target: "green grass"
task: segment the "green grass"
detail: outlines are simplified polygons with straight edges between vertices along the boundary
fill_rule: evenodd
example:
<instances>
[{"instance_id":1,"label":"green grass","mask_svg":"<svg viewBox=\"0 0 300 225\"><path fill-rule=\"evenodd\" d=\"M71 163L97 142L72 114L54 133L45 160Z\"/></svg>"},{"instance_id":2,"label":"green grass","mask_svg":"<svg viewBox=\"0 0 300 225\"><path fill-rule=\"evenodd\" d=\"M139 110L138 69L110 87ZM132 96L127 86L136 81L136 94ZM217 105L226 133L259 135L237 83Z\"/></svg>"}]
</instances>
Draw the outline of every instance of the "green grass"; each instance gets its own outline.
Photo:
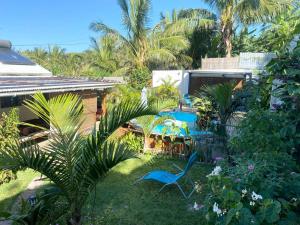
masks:
<instances>
[{"instance_id":1,"label":"green grass","mask_svg":"<svg viewBox=\"0 0 300 225\"><path fill-rule=\"evenodd\" d=\"M198 193L194 193L190 199L186 200L175 186L168 187L160 193L158 192L162 185L154 182L147 181L134 185L132 184L137 178L154 169L163 169L175 173L177 172L172 165L174 162L183 168L186 162L161 158L153 158L150 156L146 156L139 159L134 159L128 160L120 164L112 170L104 180L97 187L96 198L92 195L91 199L87 202L87 206L85 210L86 220L86 224L105 224L110 225L112 224L125 225L187 225L200 224L203 219L200 212L189 210L195 201L202 204L205 194L205 190L204 185L206 181L206 175L210 172L211 167L196 164L191 170L190 175L193 179L199 183L203 190ZM185 190L189 191L191 187L185 186Z\"/></svg>"},{"instance_id":2,"label":"green grass","mask_svg":"<svg viewBox=\"0 0 300 225\"><path fill-rule=\"evenodd\" d=\"M9 211L11 207L20 193L25 190L28 185L34 178L38 176L39 175L35 172L31 170L24 170L26 171L21 171L17 173L17 179L5 184L0 185L0 212L7 211Z\"/></svg>"},{"instance_id":3,"label":"green grass","mask_svg":"<svg viewBox=\"0 0 300 225\"><path fill-rule=\"evenodd\" d=\"M173 162L182 167L187 163L185 161L154 157L150 156L143 156L139 159L131 159L124 162L115 167L97 186L96 196L94 199L94 193L91 193L91 197L86 204L84 211L84 224L88 225L92 224L111 225L186 225L201 224L204 219L200 211L194 211L190 209L196 200L197 204L202 204L206 193L205 189L206 175L211 172L211 167L202 165L195 164L192 168L189 175L200 184L200 192L195 192L191 198L186 200L175 186L168 187L160 193L158 192L162 185L158 183L146 181L133 185L135 180L151 170L161 169L176 173L177 171L172 165ZM9 183L0 186L0 211L8 211L18 196L38 174L29 169L18 173L18 179ZM187 185L182 185L187 192L191 190L191 186Z\"/></svg>"}]
</instances>

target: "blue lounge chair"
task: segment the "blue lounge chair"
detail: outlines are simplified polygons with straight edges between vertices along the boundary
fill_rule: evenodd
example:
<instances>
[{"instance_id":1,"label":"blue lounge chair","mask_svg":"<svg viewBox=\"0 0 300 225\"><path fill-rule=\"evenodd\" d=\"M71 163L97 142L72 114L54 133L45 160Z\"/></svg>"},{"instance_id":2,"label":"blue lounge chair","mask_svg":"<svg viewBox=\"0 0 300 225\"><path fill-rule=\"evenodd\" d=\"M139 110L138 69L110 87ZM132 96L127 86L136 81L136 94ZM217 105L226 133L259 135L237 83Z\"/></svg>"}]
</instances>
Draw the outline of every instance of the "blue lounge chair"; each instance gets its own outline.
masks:
<instances>
[{"instance_id":1,"label":"blue lounge chair","mask_svg":"<svg viewBox=\"0 0 300 225\"><path fill-rule=\"evenodd\" d=\"M164 184L162 188L159 191L159 192L163 190L166 186L171 185L173 184L177 186L185 198L189 198L193 193L195 190L195 186L193 181L188 176L188 179L192 186L192 191L188 194L185 193L182 188L179 184L178 182L181 178L185 176L194 163L198 157L198 156L197 152L194 152L190 157L186 166L184 170L183 170L178 166L175 164L172 165L181 171L177 174L173 174L163 170L160 170L152 171L148 173L142 177L138 179L135 183L137 183L143 180L151 180L159 182Z\"/></svg>"},{"instance_id":2,"label":"blue lounge chair","mask_svg":"<svg viewBox=\"0 0 300 225\"><path fill-rule=\"evenodd\" d=\"M191 108L193 107L193 104L189 95L187 94L186 93L183 97L183 99L186 105Z\"/></svg>"}]
</instances>

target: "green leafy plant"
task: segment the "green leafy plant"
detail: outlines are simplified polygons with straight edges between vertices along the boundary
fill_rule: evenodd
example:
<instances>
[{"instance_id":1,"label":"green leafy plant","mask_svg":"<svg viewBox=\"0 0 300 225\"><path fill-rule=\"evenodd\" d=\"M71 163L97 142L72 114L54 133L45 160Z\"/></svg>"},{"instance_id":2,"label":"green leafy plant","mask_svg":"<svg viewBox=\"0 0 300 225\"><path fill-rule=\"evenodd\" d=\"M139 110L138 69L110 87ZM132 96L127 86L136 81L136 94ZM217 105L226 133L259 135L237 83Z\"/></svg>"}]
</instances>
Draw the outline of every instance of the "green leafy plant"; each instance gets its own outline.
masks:
<instances>
[{"instance_id":1,"label":"green leafy plant","mask_svg":"<svg viewBox=\"0 0 300 225\"><path fill-rule=\"evenodd\" d=\"M199 92L195 94L196 97L201 98L204 96L209 99L212 103L213 110L215 111L218 117L219 122L213 131L223 138L224 149L226 153L229 161L230 159L230 150L227 146L228 137L227 130L228 121L233 115L236 109L239 104L239 99L235 96L236 90L236 84L233 82L226 83L218 84L216 85L203 87Z\"/></svg>"},{"instance_id":2,"label":"green leafy plant","mask_svg":"<svg viewBox=\"0 0 300 225\"><path fill-rule=\"evenodd\" d=\"M101 32L105 35L116 36L122 48L122 54L123 62L122 66L124 73L134 77L138 75L143 79L142 82L144 85L145 76L150 74L140 74L135 71L146 68L150 69L150 65L157 62L161 65L164 63L176 63L178 57L181 50L188 48L189 44L187 38L183 35L163 29L157 26L150 30L147 25L149 21L149 14L151 7L151 0L119 0L118 3L121 9L122 21L124 27L127 32L126 36L123 35L118 31L101 22L92 22L89 28L96 32Z\"/></svg>"},{"instance_id":3,"label":"green leafy plant","mask_svg":"<svg viewBox=\"0 0 300 225\"><path fill-rule=\"evenodd\" d=\"M248 163L246 173L241 174L241 178L238 180L224 167L217 166L208 177L211 194L207 196L205 212L208 222L214 224L291 224L295 224L299 223L299 218L297 215L297 208L300 202L295 194L293 198L283 199L282 196L278 198L268 195L268 192L264 190L264 194L256 190L260 188L256 184L251 178L253 176L257 176L255 170L261 170L255 166L251 167L250 168ZM260 183L264 183L266 178L259 177ZM246 180L252 180L252 182L242 182ZM292 175L297 179L298 175ZM268 181L272 181L269 176ZM258 166L260 164L254 164ZM234 170L238 170L236 167Z\"/></svg>"},{"instance_id":4,"label":"green leafy plant","mask_svg":"<svg viewBox=\"0 0 300 225\"><path fill-rule=\"evenodd\" d=\"M162 130L162 135L164 139L164 136L169 136L171 140L171 141L175 141L176 137L177 137L181 134L182 130L184 130L186 135L189 136L190 132L189 128L186 122L181 122L179 125L176 120L169 119L165 121L165 125Z\"/></svg>"},{"instance_id":5,"label":"green leafy plant","mask_svg":"<svg viewBox=\"0 0 300 225\"><path fill-rule=\"evenodd\" d=\"M68 213L68 205L66 200L62 198L63 194L62 194L61 190L56 187L47 187L40 193L36 196L32 196L31 202L26 199L21 199L20 206L20 210L19 215L12 214L8 213L4 213L7 220L11 220L19 224L30 225L42 225L53 224L63 216Z\"/></svg>"},{"instance_id":6,"label":"green leafy plant","mask_svg":"<svg viewBox=\"0 0 300 225\"><path fill-rule=\"evenodd\" d=\"M264 91L252 92L252 99L260 98L269 99L272 94L284 102L274 110L270 110L267 101L262 104L262 108L258 107L261 103L253 101L247 116L239 125L238 131L230 142L233 163L229 164L224 161L219 168L208 176L210 182L211 194L207 199L208 208L206 209L207 219L215 224L299 224L300 185L299 160L299 77L299 59L300 53L298 46L291 52L285 52L269 63L266 67L268 74L259 85ZM271 91L270 85L275 78L281 80L282 84Z\"/></svg>"},{"instance_id":7,"label":"green leafy plant","mask_svg":"<svg viewBox=\"0 0 300 225\"><path fill-rule=\"evenodd\" d=\"M7 169L14 169L31 168L41 173L50 179L59 189L67 202L70 213L67 219L67 223L75 225L82 224L82 209L88 197L97 184L106 174L109 170L120 162L132 157L132 151L118 141L112 138L112 134L123 124L136 117L158 113L157 109L148 107L136 102L123 102L110 109L110 111L100 119L99 128L87 137L80 133L80 127L84 119L82 116L83 108L82 103L78 96L71 94L61 95L47 100L40 92L34 95L32 100L26 101L26 105L31 111L42 119L51 126L53 131L48 145L44 147L40 147L37 145L30 145L24 146L18 143L16 147L1 149L0 160L1 168Z\"/></svg>"},{"instance_id":8,"label":"green leafy plant","mask_svg":"<svg viewBox=\"0 0 300 225\"><path fill-rule=\"evenodd\" d=\"M18 127L19 119L18 112L16 109L12 109L8 114L3 113L1 118L0 121L0 149L4 149L9 146L14 146L17 141L19 137L19 131ZM16 171L15 171L8 169L0 169L0 185L4 183L7 183L14 179L16 179Z\"/></svg>"},{"instance_id":9,"label":"green leafy plant","mask_svg":"<svg viewBox=\"0 0 300 225\"><path fill-rule=\"evenodd\" d=\"M192 96L193 107L197 107L198 111L197 112L197 123L200 129L202 130L206 130L210 127L212 116L213 118L214 111L212 106L212 102L206 97L204 96L200 97Z\"/></svg>"},{"instance_id":10,"label":"green leafy plant","mask_svg":"<svg viewBox=\"0 0 300 225\"><path fill-rule=\"evenodd\" d=\"M167 78L161 80L162 84L161 85L157 87L152 89L152 91L151 95L160 100L161 101L169 100L173 100L174 102L178 103L178 102L180 98L180 94L178 89L175 85L179 82L177 81L172 81L172 78L169 76L167 76Z\"/></svg>"},{"instance_id":11,"label":"green leafy plant","mask_svg":"<svg viewBox=\"0 0 300 225\"><path fill-rule=\"evenodd\" d=\"M138 67L140 68L136 68L130 71L126 77L127 80L131 87L132 87L138 90L142 90L144 87L148 87L149 85L149 81L151 78L151 73L147 67Z\"/></svg>"},{"instance_id":12,"label":"green leafy plant","mask_svg":"<svg viewBox=\"0 0 300 225\"><path fill-rule=\"evenodd\" d=\"M208 3L219 12L219 18L220 22L219 27L223 42L226 47L226 56L231 58L232 52L232 42L234 31L237 21L245 25L260 22L264 22L268 21L276 15L280 14L284 10L288 8L291 1L281 1L269 0L265 1L261 0L237 0L239 1L230 0L226 1L222 0L204 0Z\"/></svg>"},{"instance_id":13,"label":"green leafy plant","mask_svg":"<svg viewBox=\"0 0 300 225\"><path fill-rule=\"evenodd\" d=\"M167 119L171 118L167 116L162 116L160 117L152 115L146 115L148 116L144 116L137 118L137 122L141 128L143 132L144 138L144 151L148 149L149 148L151 144L151 140L150 137L154 128L159 125L164 123L166 119Z\"/></svg>"},{"instance_id":14,"label":"green leafy plant","mask_svg":"<svg viewBox=\"0 0 300 225\"><path fill-rule=\"evenodd\" d=\"M128 146L129 149L133 151L138 153L142 151L144 146L143 145L143 138L131 132L129 132L123 136L121 141L124 145Z\"/></svg>"}]
</instances>

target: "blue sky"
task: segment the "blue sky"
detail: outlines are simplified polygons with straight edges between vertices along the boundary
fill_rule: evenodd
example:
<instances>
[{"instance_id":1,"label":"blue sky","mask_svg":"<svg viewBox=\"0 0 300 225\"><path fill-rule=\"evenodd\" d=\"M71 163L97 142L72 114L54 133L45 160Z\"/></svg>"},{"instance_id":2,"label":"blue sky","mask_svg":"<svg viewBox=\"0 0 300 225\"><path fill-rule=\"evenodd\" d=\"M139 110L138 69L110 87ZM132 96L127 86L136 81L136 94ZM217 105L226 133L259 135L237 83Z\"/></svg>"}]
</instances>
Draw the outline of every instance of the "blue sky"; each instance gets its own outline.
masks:
<instances>
[{"instance_id":1,"label":"blue sky","mask_svg":"<svg viewBox=\"0 0 300 225\"><path fill-rule=\"evenodd\" d=\"M120 16L120 10L117 4L117 0L28 0L24 1L20 0L10 0L1 2L0 27L0 39L6 39L11 40L16 49L31 49L34 47L47 47L48 44L58 44L70 51L81 51L89 48L91 36L97 37L98 35L88 29L89 25L92 21L100 20L109 25L117 29L122 29ZM152 0L151 24L158 23L160 12L171 11L172 9L191 8L210 8L200 0Z\"/></svg>"}]
</instances>

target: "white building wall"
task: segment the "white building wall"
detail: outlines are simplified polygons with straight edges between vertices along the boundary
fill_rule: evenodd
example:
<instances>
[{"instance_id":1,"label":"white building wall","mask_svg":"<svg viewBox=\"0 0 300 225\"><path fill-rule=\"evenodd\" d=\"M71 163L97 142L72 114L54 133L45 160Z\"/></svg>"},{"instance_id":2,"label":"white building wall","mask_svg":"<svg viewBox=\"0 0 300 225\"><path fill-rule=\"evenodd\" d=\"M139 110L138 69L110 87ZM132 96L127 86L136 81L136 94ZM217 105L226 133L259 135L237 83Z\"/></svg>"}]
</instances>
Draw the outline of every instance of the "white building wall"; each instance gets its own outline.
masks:
<instances>
[{"instance_id":1,"label":"white building wall","mask_svg":"<svg viewBox=\"0 0 300 225\"><path fill-rule=\"evenodd\" d=\"M180 92L181 95L188 94L189 77L189 73L187 71L181 70L161 70L157 71L157 70L152 72L152 87L157 87L163 84L163 80L169 80L172 82L176 82L174 86L177 87Z\"/></svg>"}]
</instances>

